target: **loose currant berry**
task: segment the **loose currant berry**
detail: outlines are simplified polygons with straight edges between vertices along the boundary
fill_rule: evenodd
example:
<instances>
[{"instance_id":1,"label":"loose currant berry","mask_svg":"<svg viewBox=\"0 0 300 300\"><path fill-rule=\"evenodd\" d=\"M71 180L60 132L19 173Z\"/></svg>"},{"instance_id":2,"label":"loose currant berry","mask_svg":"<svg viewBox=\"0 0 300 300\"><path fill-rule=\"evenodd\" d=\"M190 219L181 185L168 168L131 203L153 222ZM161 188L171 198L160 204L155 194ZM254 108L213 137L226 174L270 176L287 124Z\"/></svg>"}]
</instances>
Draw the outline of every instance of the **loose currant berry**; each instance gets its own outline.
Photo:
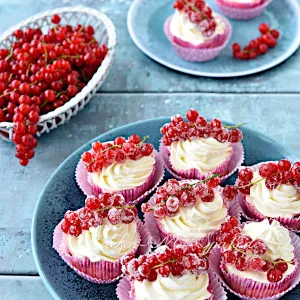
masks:
<instances>
[{"instance_id":1,"label":"loose currant berry","mask_svg":"<svg viewBox=\"0 0 300 300\"><path fill-rule=\"evenodd\" d=\"M275 264L275 269L276 269L282 272L283 275L288 269L288 265L284 260L280 259L276 259L274 262Z\"/></svg>"},{"instance_id":2,"label":"loose currant berry","mask_svg":"<svg viewBox=\"0 0 300 300\"><path fill-rule=\"evenodd\" d=\"M53 15L51 19L52 23L55 24L59 24L61 20L61 18L57 15Z\"/></svg>"},{"instance_id":3,"label":"loose currant berry","mask_svg":"<svg viewBox=\"0 0 300 300\"><path fill-rule=\"evenodd\" d=\"M231 201L235 200L238 194L238 189L236 187L232 186L225 186L222 192L222 197L225 202L230 201Z\"/></svg>"},{"instance_id":4,"label":"loose currant berry","mask_svg":"<svg viewBox=\"0 0 300 300\"><path fill-rule=\"evenodd\" d=\"M255 257L251 259L249 263L249 268L252 270L257 271L261 271L264 266L265 266L266 262L262 259L258 257Z\"/></svg>"},{"instance_id":5,"label":"loose currant berry","mask_svg":"<svg viewBox=\"0 0 300 300\"><path fill-rule=\"evenodd\" d=\"M274 283L281 281L283 277L283 275L281 271L277 269L270 269L267 273L267 278L269 282Z\"/></svg>"},{"instance_id":6,"label":"loose currant berry","mask_svg":"<svg viewBox=\"0 0 300 300\"><path fill-rule=\"evenodd\" d=\"M212 178L206 182L206 185L211 188L216 188L220 183L220 179L216 177L214 178Z\"/></svg>"},{"instance_id":7,"label":"loose currant berry","mask_svg":"<svg viewBox=\"0 0 300 300\"><path fill-rule=\"evenodd\" d=\"M198 118L199 114L196 110L192 109L188 111L186 115L186 116L188 120L189 121L193 123L196 122L197 118Z\"/></svg>"},{"instance_id":8,"label":"loose currant berry","mask_svg":"<svg viewBox=\"0 0 300 300\"><path fill-rule=\"evenodd\" d=\"M284 160L280 160L278 163L278 169L281 171L289 171L292 165L290 161L286 159L282 159Z\"/></svg>"},{"instance_id":9,"label":"loose currant berry","mask_svg":"<svg viewBox=\"0 0 300 300\"><path fill-rule=\"evenodd\" d=\"M141 138L137 135L135 134L131 136L130 136L128 140L129 143L138 144L141 142Z\"/></svg>"},{"instance_id":10,"label":"loose currant berry","mask_svg":"<svg viewBox=\"0 0 300 300\"><path fill-rule=\"evenodd\" d=\"M259 175L264 178L266 178L272 175L273 171L273 168L271 164L264 164L260 166L259 171Z\"/></svg>"},{"instance_id":11,"label":"loose currant berry","mask_svg":"<svg viewBox=\"0 0 300 300\"><path fill-rule=\"evenodd\" d=\"M99 208L100 208L100 203L101 205L100 199L94 196L92 196L88 197L85 201L85 204L87 208L91 210L95 210Z\"/></svg>"},{"instance_id":12,"label":"loose currant berry","mask_svg":"<svg viewBox=\"0 0 300 300\"><path fill-rule=\"evenodd\" d=\"M261 34L265 34L269 32L270 28L268 24L264 23L259 26L259 30Z\"/></svg>"},{"instance_id":13,"label":"loose currant berry","mask_svg":"<svg viewBox=\"0 0 300 300\"><path fill-rule=\"evenodd\" d=\"M244 182L251 182L252 178L253 180L254 174L251 168L247 167L248 168L243 168L243 169L239 171L238 176L239 179Z\"/></svg>"},{"instance_id":14,"label":"loose currant berry","mask_svg":"<svg viewBox=\"0 0 300 300\"><path fill-rule=\"evenodd\" d=\"M230 251L226 251L222 254L224 255L222 256L225 262L229 264L234 264L235 262L235 257L233 251L229 250Z\"/></svg>"},{"instance_id":15,"label":"loose currant berry","mask_svg":"<svg viewBox=\"0 0 300 300\"><path fill-rule=\"evenodd\" d=\"M236 265L237 270L241 271L245 271L248 267L248 264L245 257L244 256L240 256L242 257L237 258L235 263L235 267Z\"/></svg>"}]
</instances>

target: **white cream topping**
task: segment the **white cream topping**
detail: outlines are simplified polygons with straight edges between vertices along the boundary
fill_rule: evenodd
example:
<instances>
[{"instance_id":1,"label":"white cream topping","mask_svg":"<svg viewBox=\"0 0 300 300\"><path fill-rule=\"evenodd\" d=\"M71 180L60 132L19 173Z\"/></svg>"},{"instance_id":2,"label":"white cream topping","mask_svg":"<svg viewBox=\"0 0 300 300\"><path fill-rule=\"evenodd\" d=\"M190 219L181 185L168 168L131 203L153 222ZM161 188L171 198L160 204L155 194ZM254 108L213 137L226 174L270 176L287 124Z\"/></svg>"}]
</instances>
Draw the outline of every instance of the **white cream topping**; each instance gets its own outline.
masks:
<instances>
[{"instance_id":1,"label":"white cream topping","mask_svg":"<svg viewBox=\"0 0 300 300\"><path fill-rule=\"evenodd\" d=\"M181 207L174 217L165 217L161 219L158 219L165 231L171 233L176 237L185 238L190 242L204 237L219 230L221 226L225 221L227 214L227 209L219 192L215 190L215 194L214 201L210 202L202 202L200 198L196 200L195 205L188 207Z\"/></svg>"},{"instance_id":2,"label":"white cream topping","mask_svg":"<svg viewBox=\"0 0 300 300\"><path fill-rule=\"evenodd\" d=\"M209 277L207 273L203 273L202 275L195 275L188 273L180 277L176 277L172 275L168 277L162 277L160 274L155 282L151 282L144 280L144 282L134 281L135 293L135 299L138 300L203 300L208 299L213 295L208 291L209 281Z\"/></svg>"},{"instance_id":3,"label":"white cream topping","mask_svg":"<svg viewBox=\"0 0 300 300\"><path fill-rule=\"evenodd\" d=\"M176 10L175 14L172 18L170 25L170 30L172 34L182 40L190 43L197 46L207 41L208 40L213 39L216 35L225 33L226 28L226 24L221 18L215 17L216 22L217 24L216 29L213 34L209 37L205 37L201 32L197 26L197 24L191 22L188 17L184 12Z\"/></svg>"},{"instance_id":4,"label":"white cream topping","mask_svg":"<svg viewBox=\"0 0 300 300\"><path fill-rule=\"evenodd\" d=\"M118 192L124 190L132 189L143 185L151 174L154 168L155 164L155 158L152 156L144 156L138 160L134 160L128 159L122 164L115 162L109 166L102 169L100 173L89 173L89 178L91 182L100 187L104 192L111 193Z\"/></svg>"},{"instance_id":5,"label":"white cream topping","mask_svg":"<svg viewBox=\"0 0 300 300\"><path fill-rule=\"evenodd\" d=\"M224 162L230 155L232 151L232 145L228 142L222 143L211 137L207 138L199 138L191 140L188 140L173 142L169 148L170 152L170 160L172 165L175 169L182 170L198 169L202 174L206 174L213 170Z\"/></svg>"},{"instance_id":6,"label":"white cream topping","mask_svg":"<svg viewBox=\"0 0 300 300\"><path fill-rule=\"evenodd\" d=\"M101 260L110 261L112 262L120 259L124 255L128 254L135 249L140 241L139 235L137 231L137 225L135 221L128 224L120 223L116 225L112 225L107 219L104 219L104 224L97 227L90 227L89 230L83 230L82 234L77 237L72 236L68 234L64 235L67 247L71 254L76 257L81 258L87 257L92 262L98 262Z\"/></svg>"},{"instance_id":7,"label":"white cream topping","mask_svg":"<svg viewBox=\"0 0 300 300\"><path fill-rule=\"evenodd\" d=\"M288 230L282 226L281 226L279 222L274 219L271 225L266 218L263 222L251 223L245 225L242 231L243 234L248 235L254 240L259 239L264 240L268 247L268 250L265 256L267 259L274 260L279 258L284 260L289 261L293 260L294 256L294 250ZM256 281L264 283L268 283L267 276L267 272L256 272L249 269L242 272L237 270L234 266L230 265L226 265L227 270L229 273L233 273L244 278L248 278ZM283 275L283 279L290 274L295 270L295 265L288 263L288 270Z\"/></svg>"},{"instance_id":8,"label":"white cream topping","mask_svg":"<svg viewBox=\"0 0 300 300\"><path fill-rule=\"evenodd\" d=\"M251 187L250 191L250 195L246 195L246 200L251 204L263 215L267 217L282 217L291 218L295 216L300 214L300 194L294 186L290 185L282 184L273 190L269 190L265 185L265 178ZM262 179L257 170L254 174L253 182Z\"/></svg>"}]
</instances>

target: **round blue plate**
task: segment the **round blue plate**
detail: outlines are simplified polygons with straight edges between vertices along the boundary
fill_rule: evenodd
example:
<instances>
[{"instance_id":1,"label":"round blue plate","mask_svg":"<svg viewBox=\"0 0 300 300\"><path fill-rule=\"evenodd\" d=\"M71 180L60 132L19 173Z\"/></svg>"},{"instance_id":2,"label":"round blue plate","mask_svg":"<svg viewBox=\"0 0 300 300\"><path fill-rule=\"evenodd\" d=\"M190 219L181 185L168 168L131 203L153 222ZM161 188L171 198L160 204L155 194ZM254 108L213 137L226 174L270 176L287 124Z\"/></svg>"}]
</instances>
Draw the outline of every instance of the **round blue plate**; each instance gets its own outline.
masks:
<instances>
[{"instance_id":1,"label":"round blue plate","mask_svg":"<svg viewBox=\"0 0 300 300\"><path fill-rule=\"evenodd\" d=\"M158 149L159 141L161 137L159 129L164 124L169 121L169 118L159 118L130 124L113 130L101 135L77 150L61 164L51 177L45 187L37 203L33 217L32 228L32 246L35 262L39 273L45 285L51 294L55 299L75 300L92 299L98 300L117 299L115 292L116 284L104 285L99 285L91 283L81 278L63 261L52 247L52 239L53 231L68 209L75 210L83 206L85 198L75 181L74 176L75 169L82 153L91 148L91 143L96 140L107 141L112 140L118 136L128 136L135 133L141 135L150 135L149 141ZM245 165L251 165L261 161L272 160L278 160L284 158L288 158L293 161L297 159L292 153L285 149L274 141L250 129L243 128L246 158ZM228 181L233 182L234 178L230 178ZM291 300L292 298L289 293L289 299ZM234 299L233 295L230 299Z\"/></svg>"},{"instance_id":2,"label":"round blue plate","mask_svg":"<svg viewBox=\"0 0 300 300\"><path fill-rule=\"evenodd\" d=\"M163 28L165 20L174 13L173 4L175 0L135 0L131 6L128 15L128 29L132 39L139 49L154 60L172 69L194 75L209 77L232 77L243 76L260 72L271 68L281 63L290 57L298 48L300 44L300 7L297 0L275 0L267 7L262 15L255 19L247 21L241 21L229 19L233 27L233 35L228 45L215 60L203 63L198 63L188 62L182 59L175 54L170 43L164 33ZM263 21L269 24L274 28L279 28L281 35L278 46L265 55L253 60L245 61L238 61L232 57L231 45L236 42L246 45L253 39L259 36L258 27ZM215 11L219 11L218 10L213 0L208 0L208 2Z\"/></svg>"}]
</instances>

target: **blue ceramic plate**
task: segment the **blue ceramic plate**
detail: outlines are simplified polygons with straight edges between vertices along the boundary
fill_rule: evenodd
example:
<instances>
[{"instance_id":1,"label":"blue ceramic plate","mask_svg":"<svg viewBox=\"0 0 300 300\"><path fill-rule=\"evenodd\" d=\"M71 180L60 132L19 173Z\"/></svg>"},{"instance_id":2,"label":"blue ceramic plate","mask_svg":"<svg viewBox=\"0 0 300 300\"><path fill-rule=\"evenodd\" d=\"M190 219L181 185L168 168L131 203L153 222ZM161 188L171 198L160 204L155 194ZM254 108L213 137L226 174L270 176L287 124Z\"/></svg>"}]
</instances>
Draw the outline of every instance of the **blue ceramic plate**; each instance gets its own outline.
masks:
<instances>
[{"instance_id":1,"label":"blue ceramic plate","mask_svg":"<svg viewBox=\"0 0 300 300\"><path fill-rule=\"evenodd\" d=\"M93 299L98 300L117 299L115 292L116 284L104 285L99 285L88 282L80 277L63 261L52 247L52 235L55 227L63 217L65 212L69 209L75 210L83 206L85 198L75 181L74 176L75 169L82 153L91 148L91 143L96 140L106 141L112 140L118 136L128 136L135 133L141 135L150 135L149 143L153 143L157 150L161 136L159 130L162 125L170 120L166 118L160 118L131 124L118 128L101 135L75 152L61 164L49 180L44 189L39 199L34 213L32 227L32 245L34 258L39 273L44 283L51 294L55 299L74 300ZM272 160L279 160L286 157L293 161L297 159L294 155L272 140L250 129L244 128L244 144L246 156L246 165L250 165L255 164L261 161ZM232 182L234 178L228 179ZM230 299L234 299L233 295Z\"/></svg>"},{"instance_id":2,"label":"blue ceramic plate","mask_svg":"<svg viewBox=\"0 0 300 300\"><path fill-rule=\"evenodd\" d=\"M143 52L154 60L172 69L194 75L210 77L233 77L249 75L269 69L281 63L290 57L298 48L300 44L300 8L298 0L274 0L267 8L262 15L255 19L247 21L241 21L229 19L233 27L233 35L228 45L216 59L210 62L200 63L187 62L176 55L170 43L164 33L163 28L164 23L167 18L174 13L172 6L175 0L134 0L128 14L128 30L134 42ZM231 45L237 41L244 45L248 44L250 40L259 36L258 27L263 21L269 24L274 28L278 28L282 34L278 46L267 54L254 60L244 61L238 61L232 57ZM213 0L208 0L208 2L214 10L218 11Z\"/></svg>"}]
</instances>

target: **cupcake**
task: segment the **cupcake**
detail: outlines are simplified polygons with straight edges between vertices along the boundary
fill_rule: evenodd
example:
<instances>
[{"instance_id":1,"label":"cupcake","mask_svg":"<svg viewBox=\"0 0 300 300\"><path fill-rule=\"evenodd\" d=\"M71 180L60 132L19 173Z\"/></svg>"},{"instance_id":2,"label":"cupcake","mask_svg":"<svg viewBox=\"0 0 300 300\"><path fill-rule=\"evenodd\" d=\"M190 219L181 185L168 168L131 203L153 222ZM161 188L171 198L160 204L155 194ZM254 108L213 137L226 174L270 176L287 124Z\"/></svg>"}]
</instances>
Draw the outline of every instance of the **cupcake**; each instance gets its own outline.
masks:
<instances>
[{"instance_id":1,"label":"cupcake","mask_svg":"<svg viewBox=\"0 0 300 300\"><path fill-rule=\"evenodd\" d=\"M219 255L220 249L210 254L216 258L212 264L212 268L224 283L236 294L241 298L248 299L266 299L277 295L273 299L278 299L281 294L293 287L300 281L298 265L300 246L299 237L291 233L276 220L270 220L265 219L264 221L246 223L240 228L229 222L226 225L216 240L221 249L221 255Z\"/></svg>"},{"instance_id":2,"label":"cupcake","mask_svg":"<svg viewBox=\"0 0 300 300\"><path fill-rule=\"evenodd\" d=\"M209 247L204 248L200 243L186 248L178 247L171 249L165 246L160 247L153 253L147 256L142 256L138 259L124 259L123 268L127 277L122 279L117 288L117 295L120 300L182 300L191 299L210 300L214 299L223 300L227 299L226 294L220 284L212 274L208 270L209 264L207 256L208 256Z\"/></svg>"},{"instance_id":3,"label":"cupcake","mask_svg":"<svg viewBox=\"0 0 300 300\"><path fill-rule=\"evenodd\" d=\"M157 193L152 197L148 203L142 204L142 210L145 214L145 224L152 237L153 242L158 245L164 243L172 247L177 244L189 244L199 242L206 245L215 241L216 235L228 218L229 210L239 219L239 211L236 205L229 209L229 202L234 200L237 194L237 189L228 185L224 189L219 186L219 179L214 177L206 181L188 180L178 181L174 179L169 180L162 186L157 189Z\"/></svg>"},{"instance_id":4,"label":"cupcake","mask_svg":"<svg viewBox=\"0 0 300 300\"><path fill-rule=\"evenodd\" d=\"M134 134L127 139L119 137L112 142L108 142L104 143L98 142L93 143L91 150L83 154L76 171L76 175L77 183L86 195L93 195L97 196L102 193L119 193L123 195L127 203L136 202L140 201L155 189L163 178L164 172L163 162L152 145L144 142L148 137L141 139L138 135Z\"/></svg>"},{"instance_id":5,"label":"cupcake","mask_svg":"<svg viewBox=\"0 0 300 300\"><path fill-rule=\"evenodd\" d=\"M215 0L215 2L222 13L223 14L233 19L246 20L252 19L258 17L264 10L272 1L273 0Z\"/></svg>"},{"instance_id":6,"label":"cupcake","mask_svg":"<svg viewBox=\"0 0 300 300\"><path fill-rule=\"evenodd\" d=\"M217 57L230 40L232 29L231 24L222 16L212 12L212 10L204 1L178 0L174 2L175 14L169 17L166 21L164 27L165 34L171 43L175 52L184 60L196 62L202 62L211 60Z\"/></svg>"},{"instance_id":7,"label":"cupcake","mask_svg":"<svg viewBox=\"0 0 300 300\"><path fill-rule=\"evenodd\" d=\"M96 283L110 283L118 279L122 274L121 265L120 261L123 256L130 255L144 254L148 252L151 246L151 240L143 224L137 217L137 209L133 206L125 205L125 200L123 196L119 194L104 194L99 197L91 196L87 198L85 207L74 212L70 211L66 212L63 219L54 230L53 246L62 258L77 274L90 281Z\"/></svg>"},{"instance_id":8,"label":"cupcake","mask_svg":"<svg viewBox=\"0 0 300 300\"><path fill-rule=\"evenodd\" d=\"M262 220L266 218L270 218L278 220L282 225L287 227L292 230L296 231L300 231L300 162L292 163L285 159L278 162L268 162L255 165L251 167L241 168L239 172L238 179L239 190L238 201L245 216L253 220Z\"/></svg>"},{"instance_id":9,"label":"cupcake","mask_svg":"<svg viewBox=\"0 0 300 300\"><path fill-rule=\"evenodd\" d=\"M169 124L165 124L161 129L163 137L161 141L160 150L161 155L167 169L176 179L197 179L201 180L209 177L213 174L219 174L222 182L236 171L241 165L244 159L244 151L241 141L243 136L241 131L235 126L224 126L220 120L214 119L209 122L199 115L196 110L191 109L186 115L188 122L184 121L180 115L173 116Z\"/></svg>"}]
</instances>

